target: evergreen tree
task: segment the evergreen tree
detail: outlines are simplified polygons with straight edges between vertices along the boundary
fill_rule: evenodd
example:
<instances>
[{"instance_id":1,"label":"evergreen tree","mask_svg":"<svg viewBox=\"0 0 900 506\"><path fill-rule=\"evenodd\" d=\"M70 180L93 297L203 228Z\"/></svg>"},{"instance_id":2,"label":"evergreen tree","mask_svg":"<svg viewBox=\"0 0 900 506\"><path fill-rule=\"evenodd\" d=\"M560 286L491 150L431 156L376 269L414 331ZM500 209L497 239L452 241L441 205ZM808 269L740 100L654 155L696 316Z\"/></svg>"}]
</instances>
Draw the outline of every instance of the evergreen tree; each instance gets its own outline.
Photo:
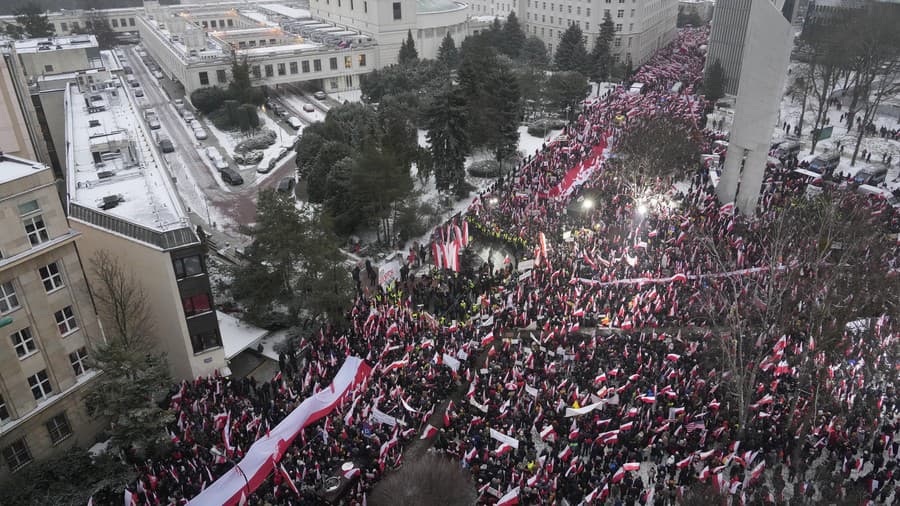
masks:
<instances>
[{"instance_id":1,"label":"evergreen tree","mask_svg":"<svg viewBox=\"0 0 900 506\"><path fill-rule=\"evenodd\" d=\"M415 43L410 29L408 31L408 35L405 41L401 43L401 47L398 56L398 63L405 65L413 63L418 60L418 54L415 47Z\"/></svg>"},{"instance_id":2,"label":"evergreen tree","mask_svg":"<svg viewBox=\"0 0 900 506\"><path fill-rule=\"evenodd\" d=\"M464 98L466 109L467 123L472 147L484 146L491 137L494 128L490 116L484 112L491 110L494 106L490 88L492 74L498 67L497 58L493 49L485 45L477 38L468 37L462 44L461 61L458 71L458 77L460 92ZM436 158L435 163L440 163Z\"/></svg>"},{"instance_id":3,"label":"evergreen tree","mask_svg":"<svg viewBox=\"0 0 900 506\"><path fill-rule=\"evenodd\" d=\"M705 95L709 102L714 103L723 97L725 93L725 81L726 79L724 69L719 59L716 59L708 72L704 83Z\"/></svg>"},{"instance_id":4,"label":"evergreen tree","mask_svg":"<svg viewBox=\"0 0 900 506\"><path fill-rule=\"evenodd\" d=\"M519 54L519 58L522 63L528 66L539 69L545 69L549 63L549 58L546 47L542 40L535 36L529 36L524 42L521 50Z\"/></svg>"},{"instance_id":5,"label":"evergreen tree","mask_svg":"<svg viewBox=\"0 0 900 506\"><path fill-rule=\"evenodd\" d=\"M518 58L526 39L525 34L514 11L510 11L502 30L499 49L505 54L512 58Z\"/></svg>"},{"instance_id":6,"label":"evergreen tree","mask_svg":"<svg viewBox=\"0 0 900 506\"><path fill-rule=\"evenodd\" d=\"M500 65L496 72L492 73L491 80L491 87L493 98L493 106L490 112L493 125L492 135L489 144L494 152L495 158L501 165L502 171L502 160L516 153L519 137L518 129L521 116L521 98L518 83L515 77L506 65Z\"/></svg>"},{"instance_id":7,"label":"evergreen tree","mask_svg":"<svg viewBox=\"0 0 900 506\"><path fill-rule=\"evenodd\" d=\"M611 53L613 41L615 36L615 27L611 16L608 11L604 14L604 19L591 54L591 78L598 82L607 81L611 74L614 60Z\"/></svg>"},{"instance_id":8,"label":"evergreen tree","mask_svg":"<svg viewBox=\"0 0 900 506\"><path fill-rule=\"evenodd\" d=\"M555 72L548 80L547 88L549 101L561 114L570 119L580 112L580 102L584 100L590 89L586 76L577 72Z\"/></svg>"},{"instance_id":9,"label":"evergreen tree","mask_svg":"<svg viewBox=\"0 0 900 506\"><path fill-rule=\"evenodd\" d=\"M554 61L556 68L561 71L567 71L586 72L589 67L589 58L585 46L581 29L578 25L573 23L568 28L563 34L556 51Z\"/></svg>"},{"instance_id":10,"label":"evergreen tree","mask_svg":"<svg viewBox=\"0 0 900 506\"><path fill-rule=\"evenodd\" d=\"M15 19L18 26L10 25L7 26L7 33L14 37L40 38L53 36L55 32L54 26L50 21L39 4L35 2L28 2L15 11Z\"/></svg>"},{"instance_id":11,"label":"evergreen tree","mask_svg":"<svg viewBox=\"0 0 900 506\"><path fill-rule=\"evenodd\" d=\"M430 144L437 189L444 191L453 190L458 194L465 192L465 158L469 152L469 134L465 98L461 89L448 87L436 95L427 116L427 138Z\"/></svg>"},{"instance_id":12,"label":"evergreen tree","mask_svg":"<svg viewBox=\"0 0 900 506\"><path fill-rule=\"evenodd\" d=\"M452 37L448 31L442 40L442 42L438 50L437 60L443 64L448 68L455 69L459 62L459 52Z\"/></svg>"}]
</instances>

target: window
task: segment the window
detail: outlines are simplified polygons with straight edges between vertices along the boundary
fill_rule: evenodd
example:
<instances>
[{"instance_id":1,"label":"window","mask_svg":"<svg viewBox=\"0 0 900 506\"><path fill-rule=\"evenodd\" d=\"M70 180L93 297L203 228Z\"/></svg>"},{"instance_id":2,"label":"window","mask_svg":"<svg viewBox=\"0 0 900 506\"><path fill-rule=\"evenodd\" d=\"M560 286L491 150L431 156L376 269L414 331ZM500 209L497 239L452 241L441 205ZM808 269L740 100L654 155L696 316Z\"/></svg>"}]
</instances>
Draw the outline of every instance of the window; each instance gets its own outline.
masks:
<instances>
[{"instance_id":1,"label":"window","mask_svg":"<svg viewBox=\"0 0 900 506\"><path fill-rule=\"evenodd\" d=\"M127 19L125 18L120 18L119 23L122 28L123 26L123 28L127 26Z\"/></svg>"},{"instance_id":2,"label":"window","mask_svg":"<svg viewBox=\"0 0 900 506\"><path fill-rule=\"evenodd\" d=\"M394 2L393 5L393 19L396 20L400 20L402 17L401 7L401 3L399 2Z\"/></svg>"},{"instance_id":3,"label":"window","mask_svg":"<svg viewBox=\"0 0 900 506\"><path fill-rule=\"evenodd\" d=\"M191 341L194 353L199 353L212 348L218 347L222 345L218 331L212 329L212 331L191 335Z\"/></svg>"},{"instance_id":4,"label":"window","mask_svg":"<svg viewBox=\"0 0 900 506\"><path fill-rule=\"evenodd\" d=\"M70 362L76 377L82 375L89 367L86 362L88 356L85 347L82 347L69 354Z\"/></svg>"},{"instance_id":5,"label":"window","mask_svg":"<svg viewBox=\"0 0 900 506\"><path fill-rule=\"evenodd\" d=\"M18 357L22 358L31 354L36 350L36 346L30 328L26 327L14 333L10 336L15 350Z\"/></svg>"},{"instance_id":6,"label":"window","mask_svg":"<svg viewBox=\"0 0 900 506\"><path fill-rule=\"evenodd\" d=\"M568 13L571 14L572 12L572 8L570 4L568 7Z\"/></svg>"},{"instance_id":7,"label":"window","mask_svg":"<svg viewBox=\"0 0 900 506\"><path fill-rule=\"evenodd\" d=\"M234 25L233 19L227 19L226 22L228 27L233 27Z\"/></svg>"},{"instance_id":8,"label":"window","mask_svg":"<svg viewBox=\"0 0 900 506\"><path fill-rule=\"evenodd\" d=\"M79 23L76 21L75 21L71 24L73 24L73 31L79 30Z\"/></svg>"},{"instance_id":9,"label":"window","mask_svg":"<svg viewBox=\"0 0 900 506\"><path fill-rule=\"evenodd\" d=\"M201 85L204 86L209 85L209 81L208 72L204 71L200 71L202 72L199 72L199 80Z\"/></svg>"},{"instance_id":10,"label":"window","mask_svg":"<svg viewBox=\"0 0 900 506\"><path fill-rule=\"evenodd\" d=\"M329 58L329 65L331 70L337 70L338 68L338 62L336 57L333 57Z\"/></svg>"},{"instance_id":11,"label":"window","mask_svg":"<svg viewBox=\"0 0 900 506\"><path fill-rule=\"evenodd\" d=\"M272 38L273 39L269 39L269 45L275 45L276 43L276 39Z\"/></svg>"},{"instance_id":12,"label":"window","mask_svg":"<svg viewBox=\"0 0 900 506\"><path fill-rule=\"evenodd\" d=\"M203 28L207 28L209 27L208 22L209 21L204 20L200 22Z\"/></svg>"},{"instance_id":13,"label":"window","mask_svg":"<svg viewBox=\"0 0 900 506\"><path fill-rule=\"evenodd\" d=\"M50 419L46 424L47 429L53 444L58 443L72 434L72 431L68 421L64 413L60 413L60 414Z\"/></svg>"},{"instance_id":14,"label":"window","mask_svg":"<svg viewBox=\"0 0 900 506\"><path fill-rule=\"evenodd\" d=\"M222 69L218 69L216 72L217 80L218 83L226 83L227 81L227 77L226 70Z\"/></svg>"},{"instance_id":15,"label":"window","mask_svg":"<svg viewBox=\"0 0 900 506\"><path fill-rule=\"evenodd\" d=\"M186 318L187 317L210 311L210 298L208 294L200 294L183 298L183 307Z\"/></svg>"},{"instance_id":16,"label":"window","mask_svg":"<svg viewBox=\"0 0 900 506\"><path fill-rule=\"evenodd\" d=\"M358 66L361 67L365 67L366 65L366 55L364 54L359 54L358 57Z\"/></svg>"},{"instance_id":17,"label":"window","mask_svg":"<svg viewBox=\"0 0 900 506\"><path fill-rule=\"evenodd\" d=\"M1 394L0 397L0 423L10 420L10 416L5 400Z\"/></svg>"},{"instance_id":18,"label":"window","mask_svg":"<svg viewBox=\"0 0 900 506\"><path fill-rule=\"evenodd\" d=\"M3 449L2 453L10 469L14 471L19 469L33 460L24 438L21 438Z\"/></svg>"},{"instance_id":19,"label":"window","mask_svg":"<svg viewBox=\"0 0 900 506\"><path fill-rule=\"evenodd\" d=\"M329 85L331 90L337 90L338 88L338 80L333 78L329 80Z\"/></svg>"},{"instance_id":20,"label":"window","mask_svg":"<svg viewBox=\"0 0 900 506\"><path fill-rule=\"evenodd\" d=\"M273 65L269 64L266 64L264 68L265 68L265 73L266 77L272 77L274 74L274 70Z\"/></svg>"},{"instance_id":21,"label":"window","mask_svg":"<svg viewBox=\"0 0 900 506\"><path fill-rule=\"evenodd\" d=\"M321 60L317 59L313 60L313 65L314 71L319 72L322 70Z\"/></svg>"},{"instance_id":22,"label":"window","mask_svg":"<svg viewBox=\"0 0 900 506\"><path fill-rule=\"evenodd\" d=\"M364 1L364 13L367 13L368 12L367 5L367 1Z\"/></svg>"},{"instance_id":23,"label":"window","mask_svg":"<svg viewBox=\"0 0 900 506\"><path fill-rule=\"evenodd\" d=\"M29 240L33 247L49 240L49 236L41 215L30 217L23 220L24 227Z\"/></svg>"},{"instance_id":24,"label":"window","mask_svg":"<svg viewBox=\"0 0 900 506\"><path fill-rule=\"evenodd\" d=\"M111 21L112 27L117 28L118 26L118 21L116 18L112 18Z\"/></svg>"},{"instance_id":25,"label":"window","mask_svg":"<svg viewBox=\"0 0 900 506\"><path fill-rule=\"evenodd\" d=\"M252 68L252 73L254 77L254 78L258 79L261 77L259 65L254 65Z\"/></svg>"},{"instance_id":26,"label":"window","mask_svg":"<svg viewBox=\"0 0 900 506\"><path fill-rule=\"evenodd\" d=\"M629 32L633 32L633 23L629 23Z\"/></svg>"},{"instance_id":27,"label":"window","mask_svg":"<svg viewBox=\"0 0 900 506\"><path fill-rule=\"evenodd\" d=\"M36 200L31 200L18 205L20 216L24 217L32 213L40 211L40 208Z\"/></svg>"},{"instance_id":28,"label":"window","mask_svg":"<svg viewBox=\"0 0 900 506\"><path fill-rule=\"evenodd\" d=\"M621 39L620 37L616 37L614 41L614 46L616 47L620 47L621 45Z\"/></svg>"},{"instance_id":29,"label":"window","mask_svg":"<svg viewBox=\"0 0 900 506\"><path fill-rule=\"evenodd\" d=\"M351 75L346 75L345 78L345 84L347 88L352 88L353 84L353 76Z\"/></svg>"},{"instance_id":30,"label":"window","mask_svg":"<svg viewBox=\"0 0 900 506\"><path fill-rule=\"evenodd\" d=\"M634 17L635 15L635 9L631 9L630 12L630 17Z\"/></svg>"},{"instance_id":31,"label":"window","mask_svg":"<svg viewBox=\"0 0 900 506\"><path fill-rule=\"evenodd\" d=\"M297 74L298 72L298 66L296 61L294 61L289 63L290 74Z\"/></svg>"},{"instance_id":32,"label":"window","mask_svg":"<svg viewBox=\"0 0 900 506\"><path fill-rule=\"evenodd\" d=\"M554 16L550 16L550 23L553 24L554 22Z\"/></svg>"},{"instance_id":33,"label":"window","mask_svg":"<svg viewBox=\"0 0 900 506\"><path fill-rule=\"evenodd\" d=\"M590 24L589 22L585 22L585 31L589 31L590 29Z\"/></svg>"},{"instance_id":34,"label":"window","mask_svg":"<svg viewBox=\"0 0 900 506\"><path fill-rule=\"evenodd\" d=\"M576 10L576 14L580 15L581 13L581 8L579 5ZM570 14L571 12L571 6L570 8Z\"/></svg>"},{"instance_id":35,"label":"window","mask_svg":"<svg viewBox=\"0 0 900 506\"><path fill-rule=\"evenodd\" d=\"M53 262L43 267L39 268L39 273L43 283L46 292L51 292L63 286L63 281L57 262Z\"/></svg>"},{"instance_id":36,"label":"window","mask_svg":"<svg viewBox=\"0 0 900 506\"><path fill-rule=\"evenodd\" d=\"M615 32L621 32L622 30L622 24L615 24Z\"/></svg>"},{"instance_id":37,"label":"window","mask_svg":"<svg viewBox=\"0 0 900 506\"><path fill-rule=\"evenodd\" d=\"M14 288L12 282L6 282L4 283L0 283L0 314L6 313L16 309L19 307L19 302Z\"/></svg>"},{"instance_id":38,"label":"window","mask_svg":"<svg viewBox=\"0 0 900 506\"><path fill-rule=\"evenodd\" d=\"M66 306L66 307L54 313L55 319L61 336L65 336L73 332L78 329L73 310L71 306Z\"/></svg>"},{"instance_id":39,"label":"window","mask_svg":"<svg viewBox=\"0 0 900 506\"><path fill-rule=\"evenodd\" d=\"M352 0L350 0L350 9L351 11L354 10L354 1Z\"/></svg>"},{"instance_id":40,"label":"window","mask_svg":"<svg viewBox=\"0 0 900 506\"><path fill-rule=\"evenodd\" d=\"M175 277L180 279L203 273L203 261L200 257L200 255L196 255L187 257L175 259Z\"/></svg>"},{"instance_id":41,"label":"window","mask_svg":"<svg viewBox=\"0 0 900 506\"><path fill-rule=\"evenodd\" d=\"M129 26L135 26L135 20L134 18L130 18L128 19L129 23Z\"/></svg>"},{"instance_id":42,"label":"window","mask_svg":"<svg viewBox=\"0 0 900 506\"><path fill-rule=\"evenodd\" d=\"M52 387L50 386L50 382L45 368L32 376L28 377L28 382L35 400L40 400L52 393Z\"/></svg>"},{"instance_id":43,"label":"window","mask_svg":"<svg viewBox=\"0 0 900 506\"><path fill-rule=\"evenodd\" d=\"M215 28L217 27L217 20L210 20L210 27Z\"/></svg>"},{"instance_id":44,"label":"window","mask_svg":"<svg viewBox=\"0 0 900 506\"><path fill-rule=\"evenodd\" d=\"M617 18L623 18L625 13L624 9L619 9L617 12Z\"/></svg>"},{"instance_id":45,"label":"window","mask_svg":"<svg viewBox=\"0 0 900 506\"><path fill-rule=\"evenodd\" d=\"M68 27L66 22L61 22L60 25L60 31L64 32L68 31Z\"/></svg>"},{"instance_id":46,"label":"window","mask_svg":"<svg viewBox=\"0 0 900 506\"><path fill-rule=\"evenodd\" d=\"M347 69L352 68L352 57L350 56L345 56L344 59L344 67Z\"/></svg>"},{"instance_id":47,"label":"window","mask_svg":"<svg viewBox=\"0 0 900 506\"><path fill-rule=\"evenodd\" d=\"M309 61L302 61L301 64L301 68L303 73L307 73L311 71L310 70Z\"/></svg>"},{"instance_id":48,"label":"window","mask_svg":"<svg viewBox=\"0 0 900 506\"><path fill-rule=\"evenodd\" d=\"M586 15L589 16L591 15L591 10L590 8L586 8Z\"/></svg>"},{"instance_id":49,"label":"window","mask_svg":"<svg viewBox=\"0 0 900 506\"><path fill-rule=\"evenodd\" d=\"M287 75L286 74L286 65L283 63L279 63L277 66L277 71L279 76Z\"/></svg>"}]
</instances>

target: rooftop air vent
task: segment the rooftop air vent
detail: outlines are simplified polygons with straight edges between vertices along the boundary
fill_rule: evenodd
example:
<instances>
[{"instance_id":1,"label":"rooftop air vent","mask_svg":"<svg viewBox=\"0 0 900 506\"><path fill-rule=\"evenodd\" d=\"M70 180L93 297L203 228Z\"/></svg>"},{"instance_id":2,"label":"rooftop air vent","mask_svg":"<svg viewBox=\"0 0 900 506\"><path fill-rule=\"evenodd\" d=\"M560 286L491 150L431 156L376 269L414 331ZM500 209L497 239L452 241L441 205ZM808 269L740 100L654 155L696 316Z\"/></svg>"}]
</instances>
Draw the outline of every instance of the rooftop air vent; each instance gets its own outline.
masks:
<instances>
[{"instance_id":1,"label":"rooftop air vent","mask_svg":"<svg viewBox=\"0 0 900 506\"><path fill-rule=\"evenodd\" d=\"M120 202L124 200L121 195L111 195L103 197L101 204L99 205L100 209L106 210L114 208L118 206Z\"/></svg>"},{"instance_id":2,"label":"rooftop air vent","mask_svg":"<svg viewBox=\"0 0 900 506\"><path fill-rule=\"evenodd\" d=\"M110 178L114 176L116 174L112 171L101 171L97 172L97 178L101 180Z\"/></svg>"},{"instance_id":3,"label":"rooftop air vent","mask_svg":"<svg viewBox=\"0 0 900 506\"><path fill-rule=\"evenodd\" d=\"M89 127L99 127L100 125L100 121L96 119L92 119L90 120L89 121Z\"/></svg>"}]
</instances>

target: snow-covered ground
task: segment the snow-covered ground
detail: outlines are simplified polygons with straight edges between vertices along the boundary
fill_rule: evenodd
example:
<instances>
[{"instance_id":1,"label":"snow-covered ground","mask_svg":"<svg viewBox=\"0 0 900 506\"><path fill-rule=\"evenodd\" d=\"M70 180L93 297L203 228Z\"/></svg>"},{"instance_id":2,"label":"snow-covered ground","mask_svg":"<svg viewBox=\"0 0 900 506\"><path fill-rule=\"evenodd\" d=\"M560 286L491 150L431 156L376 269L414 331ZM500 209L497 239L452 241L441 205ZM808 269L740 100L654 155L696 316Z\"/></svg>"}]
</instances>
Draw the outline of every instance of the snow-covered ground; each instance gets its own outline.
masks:
<instances>
[{"instance_id":1,"label":"snow-covered ground","mask_svg":"<svg viewBox=\"0 0 900 506\"><path fill-rule=\"evenodd\" d=\"M837 143L843 144L843 156L835 173L854 174L863 168L873 166L878 167L883 165L881 161L883 152L892 155L893 159L886 181L887 186L891 189L900 188L898 162L900 162L900 142L884 138L877 134L864 136L860 145L860 154L854 167L850 163L856 141L856 130L848 131L845 124L840 121L841 115L847 112L846 104L839 110L833 106L828 110L829 125L833 126L832 137L818 143L814 154L810 154L811 140L811 132L816 115L814 97L810 96L807 101L807 106L804 116L804 125L802 134L800 139L804 146L799 159L810 159L817 154L837 149ZM798 123L802 107L801 96L794 99L789 95L783 97L780 107L779 127L774 129L772 138L773 142L783 140L787 137L781 125L787 121L792 129ZM884 125L887 129L897 128L900 124L900 119L879 114L874 121L877 129ZM871 162L862 161L862 153L864 149L872 153ZM796 76L800 70L796 64L792 64L792 76Z\"/></svg>"},{"instance_id":2,"label":"snow-covered ground","mask_svg":"<svg viewBox=\"0 0 900 506\"><path fill-rule=\"evenodd\" d=\"M328 93L328 96L341 103L348 102L362 102L361 94L361 90L350 90L346 91Z\"/></svg>"},{"instance_id":3,"label":"snow-covered ground","mask_svg":"<svg viewBox=\"0 0 900 506\"><path fill-rule=\"evenodd\" d=\"M295 110L296 110L299 118L307 123L311 123L319 121L324 121L326 113L319 109L317 106L323 105L320 103L315 103L312 97L301 96L290 94L285 94L280 97L280 100L284 102ZM303 106L310 103L316 109L312 112L303 111Z\"/></svg>"},{"instance_id":4,"label":"snow-covered ground","mask_svg":"<svg viewBox=\"0 0 900 506\"><path fill-rule=\"evenodd\" d=\"M260 114L263 124L262 126L275 132L278 136L275 143L263 150L263 157L256 167L267 167L271 159L275 158L282 149L290 150L297 135L293 130L288 131L280 124L271 118L266 114ZM264 174L260 174L256 180L256 184L260 184L274 172L274 170ZM278 163L284 162L284 159Z\"/></svg>"}]
</instances>

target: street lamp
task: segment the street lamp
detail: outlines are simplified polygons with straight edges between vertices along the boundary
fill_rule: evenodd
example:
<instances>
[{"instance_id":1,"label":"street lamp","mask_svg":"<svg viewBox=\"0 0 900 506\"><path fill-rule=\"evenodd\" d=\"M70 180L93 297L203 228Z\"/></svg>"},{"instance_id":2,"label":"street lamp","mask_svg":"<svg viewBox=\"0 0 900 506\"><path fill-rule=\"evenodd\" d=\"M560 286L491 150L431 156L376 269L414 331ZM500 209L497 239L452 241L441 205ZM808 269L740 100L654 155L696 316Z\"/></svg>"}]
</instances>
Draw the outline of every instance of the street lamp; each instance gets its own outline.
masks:
<instances>
[{"instance_id":1,"label":"street lamp","mask_svg":"<svg viewBox=\"0 0 900 506\"><path fill-rule=\"evenodd\" d=\"M586 198L582 203L582 208L584 211L588 211L593 208L594 204L593 200L589 198Z\"/></svg>"},{"instance_id":2,"label":"street lamp","mask_svg":"<svg viewBox=\"0 0 900 506\"><path fill-rule=\"evenodd\" d=\"M228 462L232 464L237 470L245 481L245 493L248 498L251 492L249 485L249 481L245 473L241 468L239 464L229 457L223 452L216 447L212 447L208 449L212 455L216 457L220 457L224 459Z\"/></svg>"}]
</instances>

